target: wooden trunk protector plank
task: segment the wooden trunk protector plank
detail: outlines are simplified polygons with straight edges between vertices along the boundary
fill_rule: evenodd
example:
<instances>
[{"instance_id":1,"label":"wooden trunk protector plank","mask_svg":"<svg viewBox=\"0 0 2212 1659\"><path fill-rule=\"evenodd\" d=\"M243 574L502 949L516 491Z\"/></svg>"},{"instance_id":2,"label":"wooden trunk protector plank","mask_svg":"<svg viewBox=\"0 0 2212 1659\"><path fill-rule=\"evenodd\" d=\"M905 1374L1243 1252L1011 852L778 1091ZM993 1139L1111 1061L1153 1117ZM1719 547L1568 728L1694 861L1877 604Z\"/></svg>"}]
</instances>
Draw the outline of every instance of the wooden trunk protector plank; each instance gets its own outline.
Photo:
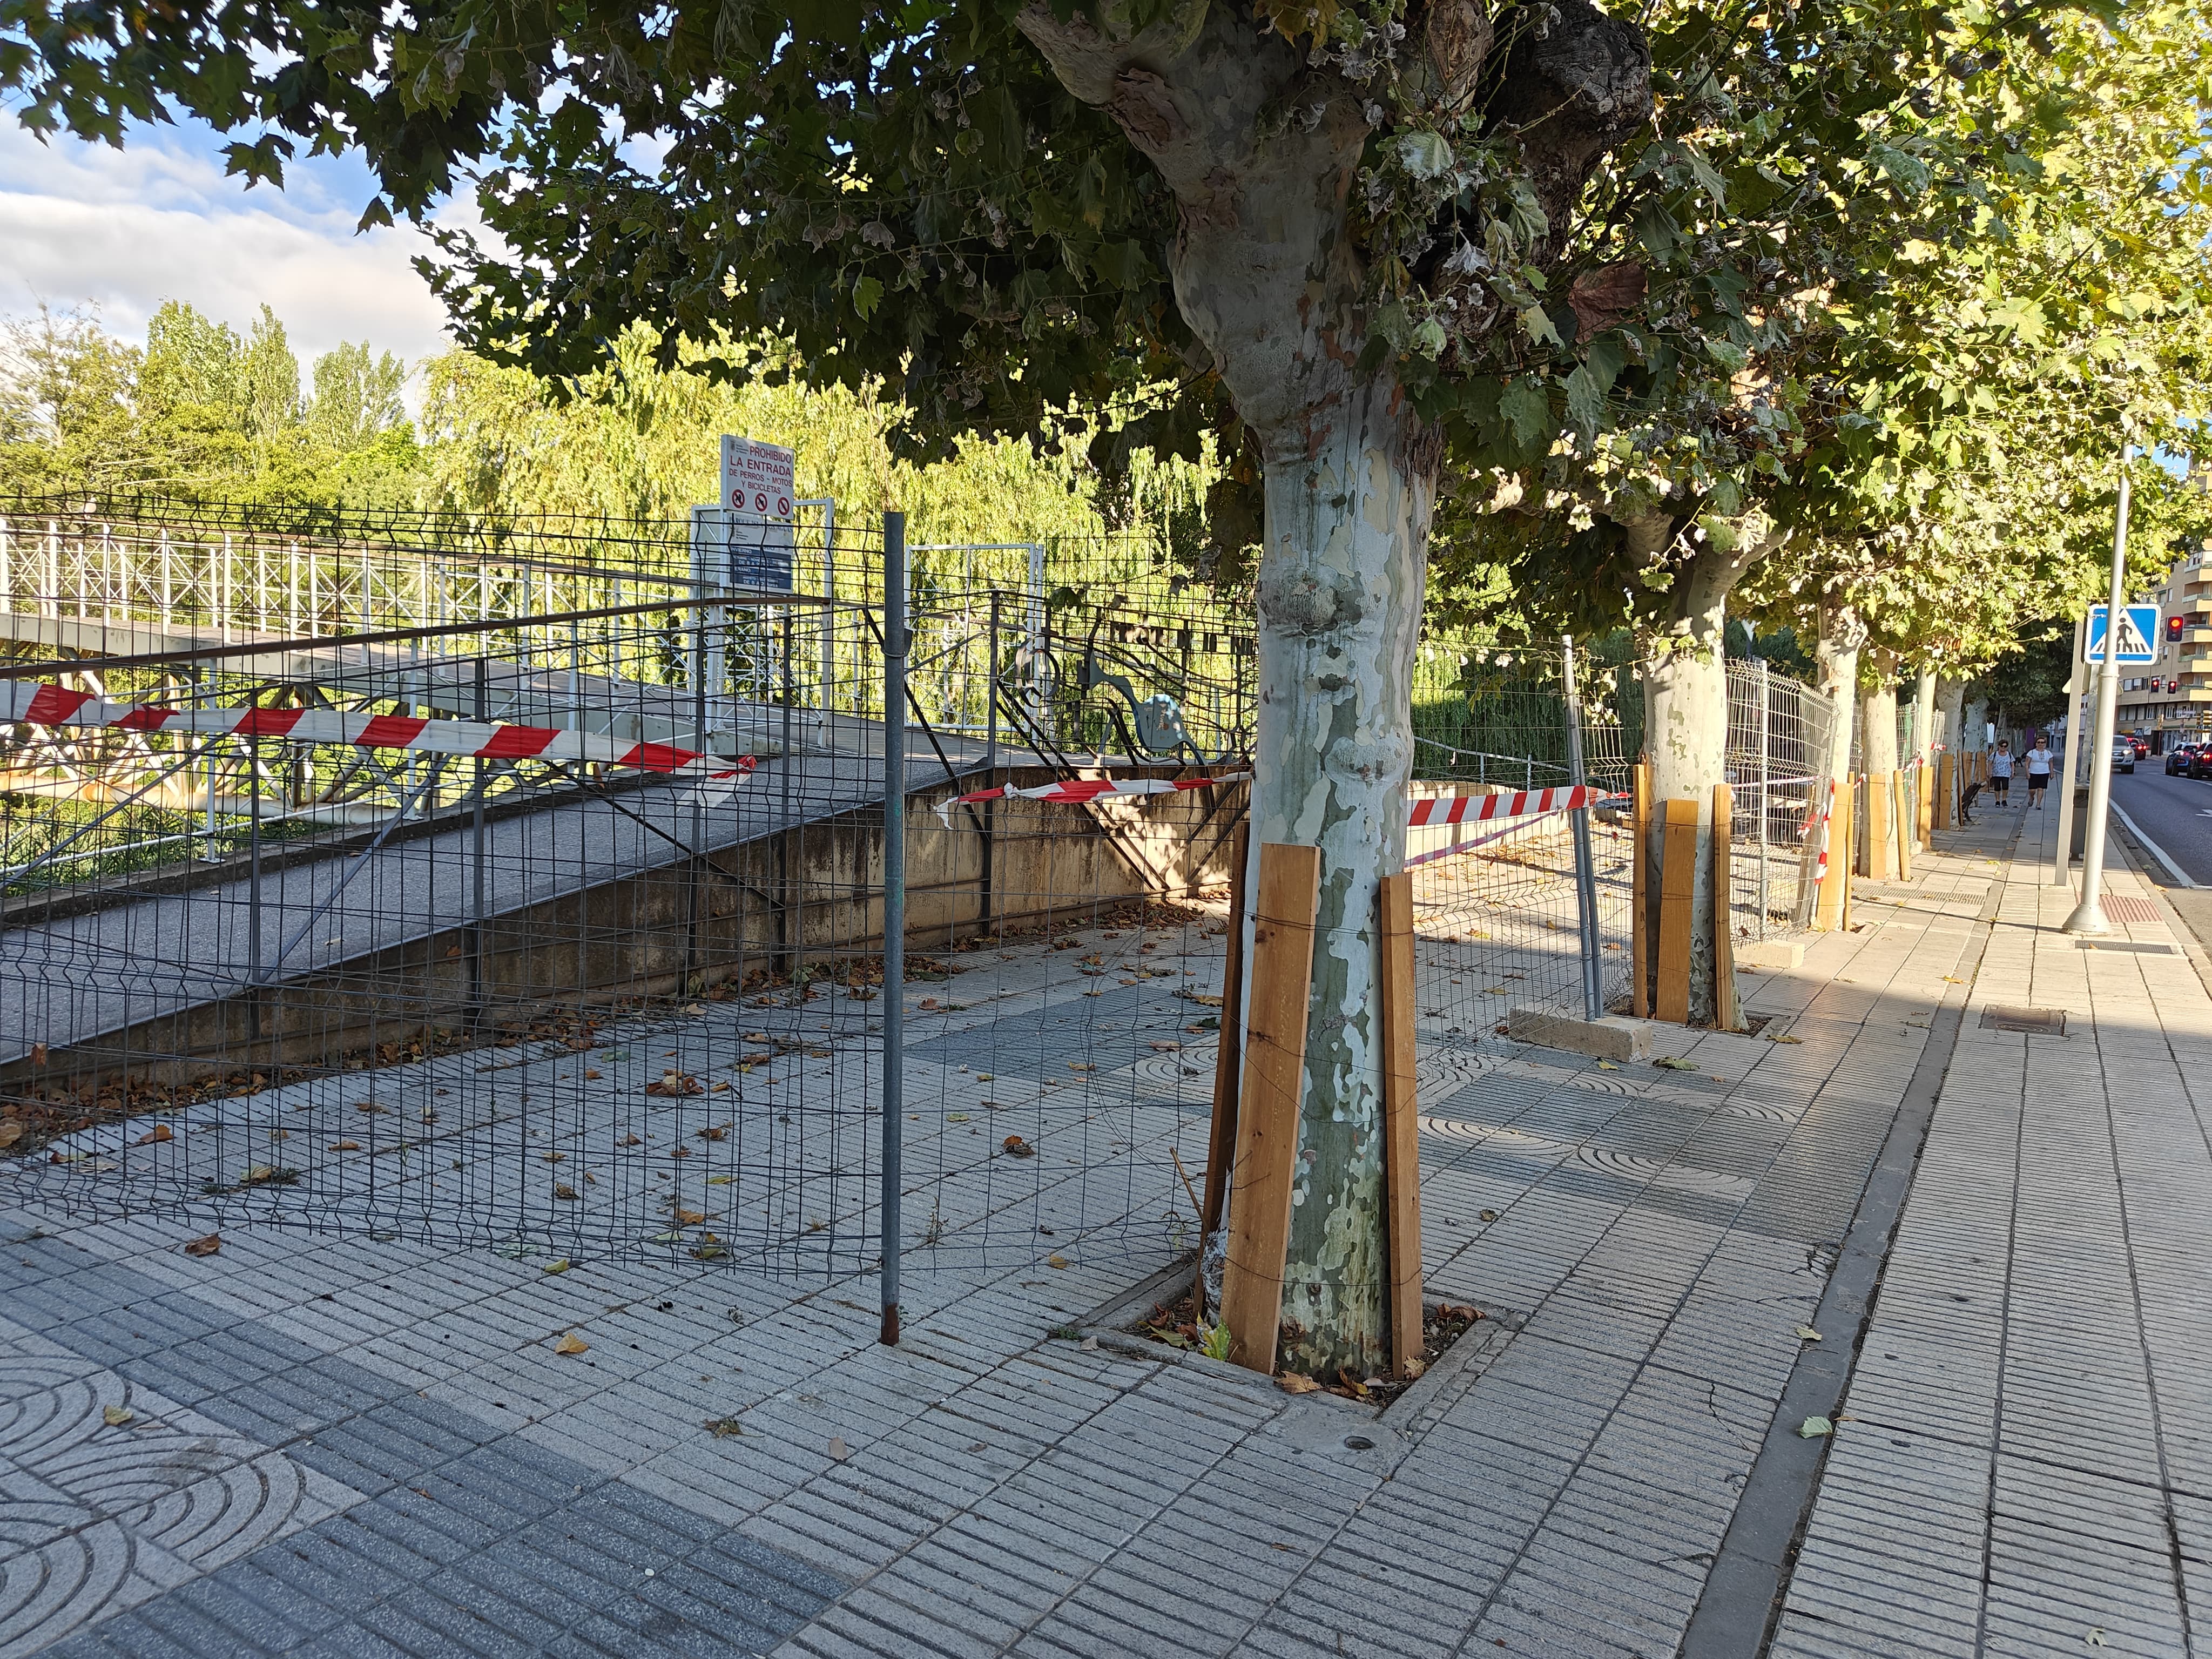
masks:
<instances>
[{"instance_id":1,"label":"wooden trunk protector plank","mask_svg":"<svg viewBox=\"0 0 2212 1659\"><path fill-rule=\"evenodd\" d=\"M1402 872L1382 878L1380 892L1382 1000L1384 1176L1389 1272L1391 1349L1394 1374L1401 1377L1415 1375L1424 1349L1416 1069L1414 927L1413 877Z\"/></svg>"},{"instance_id":2,"label":"wooden trunk protector plank","mask_svg":"<svg viewBox=\"0 0 2212 1659\"><path fill-rule=\"evenodd\" d=\"M1894 874L1890 806L1892 797L1892 775L1882 773L1865 774L1863 785L1866 805L1864 852L1859 872L1871 879L1886 880Z\"/></svg>"},{"instance_id":3,"label":"wooden trunk protector plank","mask_svg":"<svg viewBox=\"0 0 2212 1659\"><path fill-rule=\"evenodd\" d=\"M1956 763L1954 755L1945 753L1937 758L1937 781L1932 802L1933 830L1948 830L1953 827L1953 817L1956 785Z\"/></svg>"},{"instance_id":4,"label":"wooden trunk protector plank","mask_svg":"<svg viewBox=\"0 0 2212 1659\"><path fill-rule=\"evenodd\" d=\"M1733 962L1732 877L1732 833L1733 791L1725 782L1714 787L1712 836L1715 1018L1718 1030L1738 1030L1741 1024Z\"/></svg>"},{"instance_id":5,"label":"wooden trunk protector plank","mask_svg":"<svg viewBox=\"0 0 2212 1659\"><path fill-rule=\"evenodd\" d=\"M1632 1012L1636 1018L1649 1018L1652 1012L1650 984L1649 913L1650 886L1649 877L1652 782L1650 764L1640 762L1634 769L1632 785L1632 886L1631 915L1632 957Z\"/></svg>"},{"instance_id":6,"label":"wooden trunk protector plank","mask_svg":"<svg viewBox=\"0 0 2212 1659\"><path fill-rule=\"evenodd\" d=\"M1853 843L1853 796L1850 787L1838 787L1827 829L1827 863L1819 891L1814 926L1817 931L1838 931L1841 927L1846 892L1850 878Z\"/></svg>"},{"instance_id":7,"label":"wooden trunk protector plank","mask_svg":"<svg viewBox=\"0 0 2212 1659\"><path fill-rule=\"evenodd\" d=\"M1694 890L1698 857L1700 803L1694 799L1670 799L1663 803L1664 838L1661 878L1661 916L1654 1018L1668 1023L1686 1024L1689 1015L1690 975L1694 918Z\"/></svg>"},{"instance_id":8,"label":"wooden trunk protector plank","mask_svg":"<svg viewBox=\"0 0 2212 1659\"><path fill-rule=\"evenodd\" d=\"M1318 896L1319 852L1317 848L1268 843L1261 848L1255 911L1255 941L1231 1198L1221 1318L1231 1332L1231 1359L1266 1375L1275 1364L1299 1122Z\"/></svg>"},{"instance_id":9,"label":"wooden trunk protector plank","mask_svg":"<svg viewBox=\"0 0 2212 1659\"><path fill-rule=\"evenodd\" d=\"M1221 1224L1236 1146L1243 1030L1243 921L1247 912L1249 823L1237 830L1232 855L1229 930L1224 972L1219 1036L1200 1236L1201 1255L1206 1241ZM1204 1279L1200 1273L1199 1295L1202 1302Z\"/></svg>"},{"instance_id":10,"label":"wooden trunk protector plank","mask_svg":"<svg viewBox=\"0 0 2212 1659\"><path fill-rule=\"evenodd\" d=\"M1893 775L1893 820L1899 827L1897 843L1897 875L1900 880L1910 880L1913 837L1912 828L1917 819L1917 808L1913 800L1911 782L1907 773L1900 772Z\"/></svg>"}]
</instances>

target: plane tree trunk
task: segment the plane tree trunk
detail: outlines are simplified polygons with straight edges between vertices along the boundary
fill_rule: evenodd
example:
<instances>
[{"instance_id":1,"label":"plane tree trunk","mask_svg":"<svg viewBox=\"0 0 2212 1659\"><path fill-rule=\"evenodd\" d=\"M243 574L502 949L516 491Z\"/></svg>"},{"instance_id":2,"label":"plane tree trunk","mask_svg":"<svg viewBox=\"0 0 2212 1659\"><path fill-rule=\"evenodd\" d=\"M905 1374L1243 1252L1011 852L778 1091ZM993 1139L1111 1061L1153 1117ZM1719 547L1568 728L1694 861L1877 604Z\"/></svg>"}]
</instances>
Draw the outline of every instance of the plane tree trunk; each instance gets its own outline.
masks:
<instances>
[{"instance_id":1,"label":"plane tree trunk","mask_svg":"<svg viewBox=\"0 0 2212 1659\"><path fill-rule=\"evenodd\" d=\"M1726 781L1729 709L1723 639L1728 594L1771 544L1747 536L1723 547L1708 543L1679 570L1669 591L1672 608L1664 625L1648 633L1640 644L1646 715L1645 739L1656 801L1689 799L1698 803L1698 833L1692 896L1688 1012L1691 1024L1711 1024L1716 1016L1714 873L1711 867L1714 788ZM1664 812L1655 811L1648 855L1653 870L1664 866ZM1662 882L1648 884L1654 910L1649 937L1657 938L1656 908Z\"/></svg>"},{"instance_id":2,"label":"plane tree trunk","mask_svg":"<svg viewBox=\"0 0 2212 1659\"><path fill-rule=\"evenodd\" d=\"M1285 1367L1313 1373L1379 1373L1388 1364L1376 897L1380 878L1401 867L1411 761L1410 684L1442 445L1399 383L1391 351L1370 352L1366 279L1352 208L1371 128L1364 96L1237 6L1183 0L1133 33L1116 32L1121 9L1103 6L1095 19L1041 2L1024 9L1018 23L1072 94L1111 113L1176 195L1180 229L1166 255L1180 309L1261 449L1266 529L1257 579L1258 687L1254 842L1293 842L1321 849L1320 909L1283 1311ZM1522 140L1539 191L1565 209L1598 155L1649 110L1648 57L1636 32L1578 0L1563 0L1547 33L1516 45L1504 70L1514 104L1539 111ZM1441 106L1474 97L1492 40L1487 10L1468 0L1438 0L1425 27L1426 60Z\"/></svg>"}]
</instances>

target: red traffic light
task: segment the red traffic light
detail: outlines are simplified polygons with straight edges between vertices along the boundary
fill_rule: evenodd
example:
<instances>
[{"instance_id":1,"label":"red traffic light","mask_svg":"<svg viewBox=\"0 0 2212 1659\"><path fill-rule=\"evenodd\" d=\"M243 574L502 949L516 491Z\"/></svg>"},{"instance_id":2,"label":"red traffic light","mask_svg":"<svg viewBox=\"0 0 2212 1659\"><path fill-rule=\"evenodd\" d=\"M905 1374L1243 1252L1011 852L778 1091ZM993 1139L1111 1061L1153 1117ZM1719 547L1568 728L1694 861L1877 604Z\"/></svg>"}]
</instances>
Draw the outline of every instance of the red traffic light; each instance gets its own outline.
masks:
<instances>
[{"instance_id":1,"label":"red traffic light","mask_svg":"<svg viewBox=\"0 0 2212 1659\"><path fill-rule=\"evenodd\" d=\"M2179 614L2167 616L2166 622L2166 637L2168 643L2176 643L2181 641L2185 623L2184 616Z\"/></svg>"}]
</instances>

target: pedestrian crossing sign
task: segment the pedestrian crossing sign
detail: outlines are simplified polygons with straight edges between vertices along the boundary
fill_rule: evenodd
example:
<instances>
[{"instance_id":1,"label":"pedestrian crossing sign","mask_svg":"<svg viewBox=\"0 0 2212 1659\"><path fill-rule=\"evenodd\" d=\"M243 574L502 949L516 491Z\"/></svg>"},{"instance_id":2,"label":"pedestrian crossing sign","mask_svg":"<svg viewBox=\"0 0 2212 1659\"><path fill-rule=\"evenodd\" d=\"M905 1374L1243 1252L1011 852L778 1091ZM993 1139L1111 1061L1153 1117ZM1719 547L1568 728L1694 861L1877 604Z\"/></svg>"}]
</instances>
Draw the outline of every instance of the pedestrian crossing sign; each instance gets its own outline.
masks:
<instances>
[{"instance_id":1,"label":"pedestrian crossing sign","mask_svg":"<svg viewBox=\"0 0 2212 1659\"><path fill-rule=\"evenodd\" d=\"M2148 665L2157 660L2160 614L2156 605L2131 605L2124 607L2114 660L2122 665ZM2100 604L2090 610L2086 636L2085 661L2094 666L2106 660L2107 606Z\"/></svg>"}]
</instances>

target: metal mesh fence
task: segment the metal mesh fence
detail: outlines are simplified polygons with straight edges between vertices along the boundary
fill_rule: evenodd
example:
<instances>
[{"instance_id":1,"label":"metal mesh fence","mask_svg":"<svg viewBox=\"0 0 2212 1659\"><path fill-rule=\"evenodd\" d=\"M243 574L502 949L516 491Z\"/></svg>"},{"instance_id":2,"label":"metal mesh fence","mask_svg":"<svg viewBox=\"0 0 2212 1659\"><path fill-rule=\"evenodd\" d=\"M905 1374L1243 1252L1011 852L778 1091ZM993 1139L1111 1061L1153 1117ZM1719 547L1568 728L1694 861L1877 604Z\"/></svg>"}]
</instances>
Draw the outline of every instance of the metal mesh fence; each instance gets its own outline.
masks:
<instances>
[{"instance_id":1,"label":"metal mesh fence","mask_svg":"<svg viewBox=\"0 0 2212 1659\"><path fill-rule=\"evenodd\" d=\"M1174 1249L1193 1241L1218 1038L1239 781L1253 713L1252 640L1212 599L1170 611L1111 581L1043 594L985 564L968 586L941 567L916 592L905 708L886 709L883 609L843 591L883 580L876 539L824 530L830 592L738 592L689 568L662 574L405 546L182 538L144 525L11 542L0 805L0 1117L16 1140L11 1191L91 1216L170 1211L215 1230L247 1221L483 1246L546 1264L641 1251L793 1273L869 1271L884 1255L884 1114L897 1119L901 1250L947 1265ZM1414 831L1418 1029L1424 1071L1480 1068L1512 1006L1577 1007L1582 967L1571 826L1559 812ZM1570 699L1556 653L1495 665L1455 725L1425 726L1419 793L1565 782L1573 707L1594 781L1626 779L1616 680ZM907 743L904 976L885 985L885 714ZM1629 840L1601 822L1593 867L1607 996L1625 981ZM1199 787L1096 801L957 798L1098 772ZM1794 812L1789 745L1769 740L1759 816ZM886 1013L902 998L904 1059L885 1073ZM1759 899L1739 838L1739 904Z\"/></svg>"}]
</instances>

